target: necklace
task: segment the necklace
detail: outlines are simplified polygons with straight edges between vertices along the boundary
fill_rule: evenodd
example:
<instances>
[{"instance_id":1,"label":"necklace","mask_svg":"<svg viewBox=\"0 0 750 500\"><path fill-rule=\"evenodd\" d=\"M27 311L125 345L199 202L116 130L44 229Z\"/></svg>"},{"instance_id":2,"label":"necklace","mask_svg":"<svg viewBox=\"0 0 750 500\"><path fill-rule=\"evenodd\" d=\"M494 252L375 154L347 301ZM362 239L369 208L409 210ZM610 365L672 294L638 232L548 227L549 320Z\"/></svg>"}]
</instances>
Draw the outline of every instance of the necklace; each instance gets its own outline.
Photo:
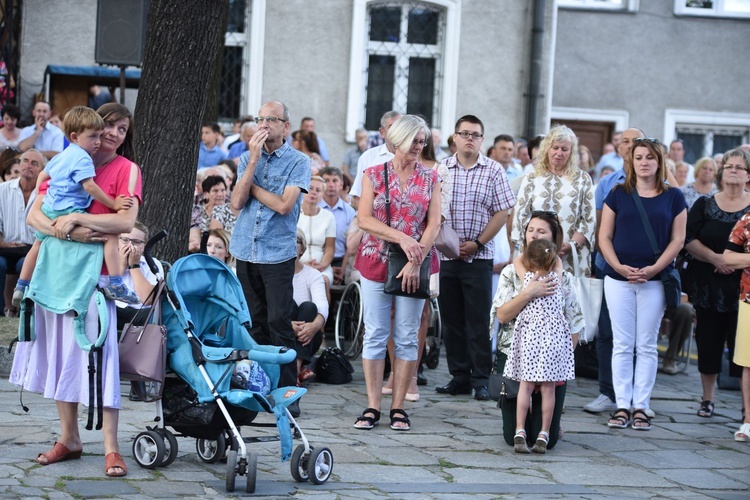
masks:
<instances>
[{"instance_id":1,"label":"necklace","mask_svg":"<svg viewBox=\"0 0 750 500\"><path fill-rule=\"evenodd\" d=\"M101 168L109 164L110 163L118 156L116 152L114 153L113 153L112 157L107 160L96 167L97 168Z\"/></svg>"}]
</instances>

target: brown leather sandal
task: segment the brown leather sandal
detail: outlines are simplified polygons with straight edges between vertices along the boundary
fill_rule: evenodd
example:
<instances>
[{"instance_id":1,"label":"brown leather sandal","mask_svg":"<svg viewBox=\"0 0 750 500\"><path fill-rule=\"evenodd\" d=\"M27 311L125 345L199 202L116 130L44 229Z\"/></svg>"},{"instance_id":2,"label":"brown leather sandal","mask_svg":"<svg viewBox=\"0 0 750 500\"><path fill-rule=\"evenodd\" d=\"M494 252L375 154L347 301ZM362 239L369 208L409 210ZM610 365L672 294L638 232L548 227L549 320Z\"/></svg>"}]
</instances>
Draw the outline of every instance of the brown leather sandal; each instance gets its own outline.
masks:
<instances>
[{"instance_id":1,"label":"brown leather sandal","mask_svg":"<svg viewBox=\"0 0 750 500\"><path fill-rule=\"evenodd\" d=\"M127 472L127 467L122 456L116 452L111 452L105 456L105 474L110 477L121 477L126 476ZM110 472L110 469L114 469L116 468L121 469L121 472Z\"/></svg>"},{"instance_id":2,"label":"brown leather sandal","mask_svg":"<svg viewBox=\"0 0 750 500\"><path fill-rule=\"evenodd\" d=\"M41 453L36 457L35 461L42 465L48 465L73 459L80 459L82 455L82 450L71 451L66 446L56 441L53 447L49 452ZM46 462L39 461L39 457L45 457Z\"/></svg>"}]
</instances>

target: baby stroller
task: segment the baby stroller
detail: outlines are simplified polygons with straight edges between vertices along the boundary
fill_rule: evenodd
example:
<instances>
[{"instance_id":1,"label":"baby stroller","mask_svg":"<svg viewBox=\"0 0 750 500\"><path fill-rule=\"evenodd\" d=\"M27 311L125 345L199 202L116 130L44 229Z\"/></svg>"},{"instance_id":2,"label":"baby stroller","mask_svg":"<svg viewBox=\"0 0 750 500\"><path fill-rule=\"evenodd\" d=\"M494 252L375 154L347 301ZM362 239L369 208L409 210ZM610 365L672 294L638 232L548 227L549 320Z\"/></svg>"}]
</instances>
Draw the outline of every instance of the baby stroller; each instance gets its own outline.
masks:
<instances>
[{"instance_id":1,"label":"baby stroller","mask_svg":"<svg viewBox=\"0 0 750 500\"><path fill-rule=\"evenodd\" d=\"M276 427L281 441L281 457L283 462L291 458L291 472L295 480L322 484L331 476L333 464L332 452L327 448L312 448L287 407L305 394L306 389L297 387L277 387L281 364L295 362L297 352L282 347L258 345L249 334L251 320L241 286L236 276L223 262L205 254L194 254L177 260L169 272L164 293L161 299L163 324L166 329L168 373L162 398L157 403L157 425L137 435L133 443L133 457L140 466L147 468L169 465L177 456L177 443L174 434L165 428L172 427L179 436L196 438L200 458L208 463L222 458L224 446L216 446L213 457L205 452L207 443L223 444L229 448L226 452L226 490L234 491L236 474L247 477L246 492L255 492L257 453L247 450L246 443L256 440L243 438L237 425ZM257 362L270 379L270 394L230 387L235 362L247 359ZM259 412L274 413L277 424L256 424L252 421ZM150 247L160 235L156 235L148 244L143 254L152 266ZM292 430L303 441L292 454Z\"/></svg>"}]
</instances>

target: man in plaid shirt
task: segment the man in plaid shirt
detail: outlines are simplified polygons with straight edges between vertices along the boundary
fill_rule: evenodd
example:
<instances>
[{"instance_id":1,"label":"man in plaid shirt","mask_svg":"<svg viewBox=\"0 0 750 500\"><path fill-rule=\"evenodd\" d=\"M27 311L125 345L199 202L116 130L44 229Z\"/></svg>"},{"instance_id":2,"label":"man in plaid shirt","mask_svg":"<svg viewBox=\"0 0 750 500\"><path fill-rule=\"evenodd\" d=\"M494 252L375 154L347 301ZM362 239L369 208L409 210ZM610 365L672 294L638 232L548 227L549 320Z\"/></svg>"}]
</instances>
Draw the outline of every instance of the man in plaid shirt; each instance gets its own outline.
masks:
<instances>
[{"instance_id":1,"label":"man in plaid shirt","mask_svg":"<svg viewBox=\"0 0 750 500\"><path fill-rule=\"evenodd\" d=\"M492 268L494 252L493 238L506 222L509 209L513 207L516 201L502 166L480 153L484 132L483 123L474 115L465 115L457 121L453 138L457 146L457 154L443 160L450 173L453 189L448 223L458 234L461 241L459 258L450 260L442 256L440 275L440 292L439 301L448 366L453 379L445 385L435 389L439 393L456 395L473 393L476 400L489 400L488 383L491 366L491 345L489 337L489 313L492 301Z\"/></svg>"}]
</instances>

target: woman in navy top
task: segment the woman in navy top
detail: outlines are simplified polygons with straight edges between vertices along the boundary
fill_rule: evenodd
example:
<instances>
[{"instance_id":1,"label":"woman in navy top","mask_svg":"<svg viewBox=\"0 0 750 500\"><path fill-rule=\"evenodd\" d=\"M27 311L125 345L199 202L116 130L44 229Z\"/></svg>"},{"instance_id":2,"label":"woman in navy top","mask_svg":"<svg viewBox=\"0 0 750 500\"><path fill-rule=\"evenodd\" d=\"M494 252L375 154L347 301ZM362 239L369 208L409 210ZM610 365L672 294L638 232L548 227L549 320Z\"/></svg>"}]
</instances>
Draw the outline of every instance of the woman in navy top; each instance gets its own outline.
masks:
<instances>
[{"instance_id":1,"label":"woman in navy top","mask_svg":"<svg viewBox=\"0 0 750 500\"><path fill-rule=\"evenodd\" d=\"M670 187L662 180L666 178L666 169L660 142L654 139L636 139L630 153L632 169L628 172L624 183L612 190L604 202L599 239L600 250L606 261L604 289L613 329L613 351L612 360L613 382L618 409L608 422L609 427L626 428L630 422L630 407L634 408L632 427L637 430L650 430L651 424L646 414L658 366L657 337L666 302L664 288L659 275L661 271L672 267L674 259L684 244L687 215L685 199L679 188ZM635 192L641 199L654 233L661 255L655 256L634 199ZM637 356L634 369L633 358L634 349Z\"/></svg>"}]
</instances>

